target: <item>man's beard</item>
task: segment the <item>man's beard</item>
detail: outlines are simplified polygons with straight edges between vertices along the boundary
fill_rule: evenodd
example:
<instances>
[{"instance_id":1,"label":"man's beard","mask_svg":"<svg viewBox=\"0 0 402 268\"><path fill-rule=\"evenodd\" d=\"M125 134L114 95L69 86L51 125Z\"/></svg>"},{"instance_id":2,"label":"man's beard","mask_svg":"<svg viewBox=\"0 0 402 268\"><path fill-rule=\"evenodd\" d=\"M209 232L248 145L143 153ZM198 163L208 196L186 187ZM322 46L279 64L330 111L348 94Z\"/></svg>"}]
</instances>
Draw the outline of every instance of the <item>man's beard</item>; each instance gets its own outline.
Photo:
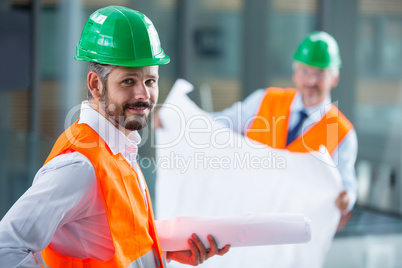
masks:
<instances>
[{"instance_id":1,"label":"man's beard","mask_svg":"<svg viewBox=\"0 0 402 268\"><path fill-rule=\"evenodd\" d=\"M120 106L116 104L110 102L106 89L100 99L102 109L105 113L107 117L115 123L115 125L119 125L123 128L131 131L140 130L146 127L148 123L151 112L154 106L153 102L149 100L147 101L127 102ZM128 117L124 113L131 108L143 108L149 108L149 115L143 114L135 114Z\"/></svg>"}]
</instances>

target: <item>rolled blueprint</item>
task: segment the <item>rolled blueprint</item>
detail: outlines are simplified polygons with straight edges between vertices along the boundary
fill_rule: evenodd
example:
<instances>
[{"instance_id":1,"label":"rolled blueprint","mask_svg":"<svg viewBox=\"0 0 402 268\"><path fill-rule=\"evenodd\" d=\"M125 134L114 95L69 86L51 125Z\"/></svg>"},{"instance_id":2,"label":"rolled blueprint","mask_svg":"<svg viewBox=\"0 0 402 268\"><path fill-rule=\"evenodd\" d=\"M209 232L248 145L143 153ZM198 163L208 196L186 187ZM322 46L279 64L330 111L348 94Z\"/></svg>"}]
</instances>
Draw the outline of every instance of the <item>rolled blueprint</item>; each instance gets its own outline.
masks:
<instances>
[{"instance_id":1,"label":"rolled blueprint","mask_svg":"<svg viewBox=\"0 0 402 268\"><path fill-rule=\"evenodd\" d=\"M190 249L187 241L191 236L192 233L196 233L207 248L209 244L207 237L210 234L214 236L220 248L230 243L231 247L242 247L266 245L291 244L310 242L311 238L310 220L305 216L297 214L256 214L254 215L248 215L225 217L178 217L164 220L156 221L156 225L159 238L161 245L163 251L171 251L186 250Z\"/></svg>"}]
</instances>

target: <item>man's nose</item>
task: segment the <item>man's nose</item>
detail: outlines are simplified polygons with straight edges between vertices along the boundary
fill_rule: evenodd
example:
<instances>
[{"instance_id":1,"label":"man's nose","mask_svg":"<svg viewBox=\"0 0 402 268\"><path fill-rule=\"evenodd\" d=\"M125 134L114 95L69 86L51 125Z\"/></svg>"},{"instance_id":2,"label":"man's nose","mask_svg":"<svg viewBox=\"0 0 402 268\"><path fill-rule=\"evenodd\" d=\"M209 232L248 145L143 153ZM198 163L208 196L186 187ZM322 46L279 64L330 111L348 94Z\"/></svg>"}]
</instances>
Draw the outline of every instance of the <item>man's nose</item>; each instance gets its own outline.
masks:
<instances>
[{"instance_id":1,"label":"man's nose","mask_svg":"<svg viewBox=\"0 0 402 268\"><path fill-rule=\"evenodd\" d=\"M150 95L148 87L143 83L141 84L139 84L136 88L135 86L134 92L134 96L136 100L148 100L150 97Z\"/></svg>"},{"instance_id":2,"label":"man's nose","mask_svg":"<svg viewBox=\"0 0 402 268\"><path fill-rule=\"evenodd\" d=\"M316 76L314 73L311 73L307 75L306 79L306 83L310 86L316 85L316 84L318 80L317 74Z\"/></svg>"}]
</instances>

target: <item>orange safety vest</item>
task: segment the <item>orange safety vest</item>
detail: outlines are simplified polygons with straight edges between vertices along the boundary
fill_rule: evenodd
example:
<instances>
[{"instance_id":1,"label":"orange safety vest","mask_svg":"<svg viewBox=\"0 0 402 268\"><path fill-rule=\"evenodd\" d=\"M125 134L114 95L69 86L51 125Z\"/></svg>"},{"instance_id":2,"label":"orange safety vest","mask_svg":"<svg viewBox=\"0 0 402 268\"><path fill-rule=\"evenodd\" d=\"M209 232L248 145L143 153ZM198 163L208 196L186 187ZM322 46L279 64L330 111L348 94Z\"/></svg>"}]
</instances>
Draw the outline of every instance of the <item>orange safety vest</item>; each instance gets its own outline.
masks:
<instances>
[{"instance_id":1,"label":"orange safety vest","mask_svg":"<svg viewBox=\"0 0 402 268\"><path fill-rule=\"evenodd\" d=\"M262 101L259 109L255 117L247 130L246 136L254 140L274 148L283 149L287 149L293 152L305 152L318 151L321 145L325 146L330 154L332 155L341 142L353 127L350 121L333 105L327 113L323 116L321 120L312 126L308 131L304 133L287 146L286 143L288 132L288 122L290 114L290 107L297 92L297 89L268 88Z\"/></svg>"},{"instance_id":2,"label":"orange safety vest","mask_svg":"<svg viewBox=\"0 0 402 268\"><path fill-rule=\"evenodd\" d=\"M56 252L49 246L41 252L46 265L55 268L107 268L148 267L147 262L151 258L152 262L156 262L159 267L164 267L162 259L162 253L156 231L150 196L147 188L146 195L148 203L148 211L142 195L138 175L129 163L125 161L121 154L114 155L101 137L87 125L76 122L65 131L57 140L45 164L55 157L69 151L76 151L86 156L94 167L98 183L102 196L115 252L114 256L106 261L100 261L92 258L82 259L74 258L62 255Z\"/></svg>"}]
</instances>

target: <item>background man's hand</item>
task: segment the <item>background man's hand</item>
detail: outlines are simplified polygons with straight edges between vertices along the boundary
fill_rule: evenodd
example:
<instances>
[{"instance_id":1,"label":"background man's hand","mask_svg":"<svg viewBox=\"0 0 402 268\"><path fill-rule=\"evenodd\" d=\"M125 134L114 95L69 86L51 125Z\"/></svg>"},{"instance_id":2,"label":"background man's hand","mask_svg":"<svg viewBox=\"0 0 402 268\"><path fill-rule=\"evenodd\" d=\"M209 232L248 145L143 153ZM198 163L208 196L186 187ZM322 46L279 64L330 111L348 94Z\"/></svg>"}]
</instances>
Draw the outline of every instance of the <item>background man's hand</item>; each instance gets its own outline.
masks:
<instances>
[{"instance_id":1,"label":"background man's hand","mask_svg":"<svg viewBox=\"0 0 402 268\"><path fill-rule=\"evenodd\" d=\"M336 205L341 212L343 214L344 214L348 211L348 207L349 203L350 202L349 197L346 191L345 190L341 192L340 192L335 202Z\"/></svg>"},{"instance_id":2,"label":"background man's hand","mask_svg":"<svg viewBox=\"0 0 402 268\"><path fill-rule=\"evenodd\" d=\"M215 240L213 236L211 235L208 236L208 240L211 248L207 250L202 242L196 234L192 234L191 238L188 239L188 243L190 247L190 250L176 251L167 252L167 259L176 261L184 264L188 264L194 266L198 265L202 263L206 260L215 255L219 255L221 256L225 254L229 251L230 245L226 245L221 249L219 249Z\"/></svg>"}]
</instances>

